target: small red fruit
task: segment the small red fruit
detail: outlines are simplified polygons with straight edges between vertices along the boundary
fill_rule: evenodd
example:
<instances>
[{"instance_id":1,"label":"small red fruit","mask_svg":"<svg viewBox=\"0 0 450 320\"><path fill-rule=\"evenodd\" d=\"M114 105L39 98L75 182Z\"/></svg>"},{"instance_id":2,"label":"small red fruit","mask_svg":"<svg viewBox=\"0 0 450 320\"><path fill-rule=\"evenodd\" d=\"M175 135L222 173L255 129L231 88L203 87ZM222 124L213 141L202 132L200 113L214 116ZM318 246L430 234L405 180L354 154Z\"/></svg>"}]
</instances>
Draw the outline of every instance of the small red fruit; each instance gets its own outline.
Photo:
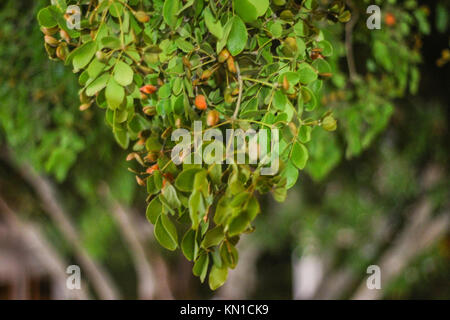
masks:
<instances>
[{"instance_id":1,"label":"small red fruit","mask_svg":"<svg viewBox=\"0 0 450 320\"><path fill-rule=\"evenodd\" d=\"M391 13L387 13L385 17L385 21L386 25L390 27L395 25L396 23L396 17Z\"/></svg>"},{"instance_id":2,"label":"small red fruit","mask_svg":"<svg viewBox=\"0 0 450 320\"><path fill-rule=\"evenodd\" d=\"M159 170L159 166L160 165L156 164L152 166L147 169L146 172L148 174L153 174L154 172Z\"/></svg>"},{"instance_id":3,"label":"small red fruit","mask_svg":"<svg viewBox=\"0 0 450 320\"><path fill-rule=\"evenodd\" d=\"M195 99L195 105L197 109L202 110L206 110L207 108L207 104L206 99L204 95L198 95Z\"/></svg>"},{"instance_id":4,"label":"small red fruit","mask_svg":"<svg viewBox=\"0 0 450 320\"><path fill-rule=\"evenodd\" d=\"M148 84L150 85L146 85L140 88L141 93L147 94L151 94L155 93L158 89L154 85Z\"/></svg>"}]
</instances>

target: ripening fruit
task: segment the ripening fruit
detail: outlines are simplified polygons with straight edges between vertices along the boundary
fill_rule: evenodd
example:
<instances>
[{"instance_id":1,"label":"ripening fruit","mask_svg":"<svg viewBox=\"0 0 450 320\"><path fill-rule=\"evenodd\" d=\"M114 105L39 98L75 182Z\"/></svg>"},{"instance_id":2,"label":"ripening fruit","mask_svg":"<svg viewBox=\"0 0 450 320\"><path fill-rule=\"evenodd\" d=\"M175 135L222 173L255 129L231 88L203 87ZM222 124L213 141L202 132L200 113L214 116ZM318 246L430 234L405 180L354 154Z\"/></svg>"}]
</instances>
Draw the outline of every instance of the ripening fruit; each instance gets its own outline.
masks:
<instances>
[{"instance_id":1,"label":"ripening fruit","mask_svg":"<svg viewBox=\"0 0 450 320\"><path fill-rule=\"evenodd\" d=\"M212 127L216 125L219 121L219 112L216 110L212 110L208 112L207 117L207 125L210 127Z\"/></svg>"},{"instance_id":2,"label":"ripening fruit","mask_svg":"<svg viewBox=\"0 0 450 320\"><path fill-rule=\"evenodd\" d=\"M288 10L285 10L281 12L280 17L281 19L286 21L290 21L294 20L294 13L293 15L292 11Z\"/></svg>"},{"instance_id":3,"label":"ripening fruit","mask_svg":"<svg viewBox=\"0 0 450 320\"><path fill-rule=\"evenodd\" d=\"M296 39L292 37L287 37L284 42L284 44L288 46L293 52L296 52L298 49L298 47Z\"/></svg>"},{"instance_id":4,"label":"ripening fruit","mask_svg":"<svg viewBox=\"0 0 450 320\"><path fill-rule=\"evenodd\" d=\"M233 103L234 100L232 94L233 94L233 90L232 92L231 88L228 87L225 89L224 96L225 103L229 104Z\"/></svg>"},{"instance_id":5,"label":"ripening fruit","mask_svg":"<svg viewBox=\"0 0 450 320\"><path fill-rule=\"evenodd\" d=\"M332 73L319 73L319 76L324 79L327 79L332 77Z\"/></svg>"},{"instance_id":6,"label":"ripening fruit","mask_svg":"<svg viewBox=\"0 0 450 320\"><path fill-rule=\"evenodd\" d=\"M159 166L160 165L156 164L150 167L146 170L146 173L151 174L155 173L154 172L159 170Z\"/></svg>"},{"instance_id":7,"label":"ripening fruit","mask_svg":"<svg viewBox=\"0 0 450 320\"><path fill-rule=\"evenodd\" d=\"M195 99L195 105L197 109L202 110L206 110L207 108L207 104L206 99L204 95L197 95Z\"/></svg>"},{"instance_id":8,"label":"ripening fruit","mask_svg":"<svg viewBox=\"0 0 450 320\"><path fill-rule=\"evenodd\" d=\"M51 36L55 34L56 34L59 29L58 27L49 28L43 27L41 27L41 31L46 35Z\"/></svg>"},{"instance_id":9,"label":"ripening fruit","mask_svg":"<svg viewBox=\"0 0 450 320\"><path fill-rule=\"evenodd\" d=\"M153 86L155 85L147 84L149 85L146 85L140 88L141 93L148 94L152 94L156 92L157 91L157 87Z\"/></svg>"},{"instance_id":10,"label":"ripening fruit","mask_svg":"<svg viewBox=\"0 0 450 320\"><path fill-rule=\"evenodd\" d=\"M337 121L330 115L328 116L326 116L322 121L322 127L327 131L335 131L337 128Z\"/></svg>"},{"instance_id":11,"label":"ripening fruit","mask_svg":"<svg viewBox=\"0 0 450 320\"><path fill-rule=\"evenodd\" d=\"M138 176L136 176L136 180L139 186L143 186L142 187L146 185L145 181L143 180Z\"/></svg>"},{"instance_id":12,"label":"ripening fruit","mask_svg":"<svg viewBox=\"0 0 450 320\"><path fill-rule=\"evenodd\" d=\"M228 70L232 73L237 73L237 70L235 64L234 59L231 55L227 60L227 62Z\"/></svg>"},{"instance_id":13,"label":"ripening fruit","mask_svg":"<svg viewBox=\"0 0 450 320\"><path fill-rule=\"evenodd\" d=\"M131 161L135 159L137 154L134 152L129 154L128 154L126 158L126 161Z\"/></svg>"},{"instance_id":14,"label":"ripening fruit","mask_svg":"<svg viewBox=\"0 0 450 320\"><path fill-rule=\"evenodd\" d=\"M82 104L79 108L79 110L83 112L84 111L85 111L91 107L91 103L84 103L86 104Z\"/></svg>"},{"instance_id":15,"label":"ripening fruit","mask_svg":"<svg viewBox=\"0 0 450 320\"><path fill-rule=\"evenodd\" d=\"M385 17L385 21L386 25L390 27L395 25L396 23L396 17L391 13L387 13Z\"/></svg>"},{"instance_id":16,"label":"ripening fruit","mask_svg":"<svg viewBox=\"0 0 450 320\"><path fill-rule=\"evenodd\" d=\"M65 43L61 43L57 48L56 51L56 55L60 60L65 61L68 54L68 52L67 45Z\"/></svg>"},{"instance_id":17,"label":"ripening fruit","mask_svg":"<svg viewBox=\"0 0 450 320\"><path fill-rule=\"evenodd\" d=\"M290 89L290 84L286 76L284 76L283 79L283 83L282 85L284 90L287 91Z\"/></svg>"},{"instance_id":18,"label":"ripening fruit","mask_svg":"<svg viewBox=\"0 0 450 320\"><path fill-rule=\"evenodd\" d=\"M213 70L205 70L202 74L200 78L201 80L205 80L209 79L212 75L213 74Z\"/></svg>"},{"instance_id":19,"label":"ripening fruit","mask_svg":"<svg viewBox=\"0 0 450 320\"><path fill-rule=\"evenodd\" d=\"M294 124L296 123L290 122L288 126L289 126L289 129L292 135L295 137L298 135L298 130L296 125Z\"/></svg>"},{"instance_id":20,"label":"ripening fruit","mask_svg":"<svg viewBox=\"0 0 450 320\"><path fill-rule=\"evenodd\" d=\"M62 39L66 41L68 43L69 43L71 39L69 34L63 29L60 30L60 35Z\"/></svg>"},{"instance_id":21,"label":"ripening fruit","mask_svg":"<svg viewBox=\"0 0 450 320\"><path fill-rule=\"evenodd\" d=\"M146 23L149 22L150 18L148 14L147 14L143 11L139 11L135 13L135 16L138 21L142 23Z\"/></svg>"},{"instance_id":22,"label":"ripening fruit","mask_svg":"<svg viewBox=\"0 0 450 320\"><path fill-rule=\"evenodd\" d=\"M324 50L321 48L316 48L312 49L312 50L310 55L312 60L317 60L315 59L321 58L323 59L324 58L322 54L320 53Z\"/></svg>"},{"instance_id":23,"label":"ripening fruit","mask_svg":"<svg viewBox=\"0 0 450 320\"><path fill-rule=\"evenodd\" d=\"M51 36L45 35L44 39L47 44L53 47L57 47L59 43L59 41L55 38Z\"/></svg>"},{"instance_id":24,"label":"ripening fruit","mask_svg":"<svg viewBox=\"0 0 450 320\"><path fill-rule=\"evenodd\" d=\"M223 49L220 53L218 59L219 62L222 63L223 63L228 60L229 57L231 56L229 51L227 49Z\"/></svg>"},{"instance_id":25,"label":"ripening fruit","mask_svg":"<svg viewBox=\"0 0 450 320\"><path fill-rule=\"evenodd\" d=\"M156 161L158 157L157 153L149 152L151 153L149 153L144 157L144 161L146 162L150 162L151 163L156 162Z\"/></svg>"}]
</instances>

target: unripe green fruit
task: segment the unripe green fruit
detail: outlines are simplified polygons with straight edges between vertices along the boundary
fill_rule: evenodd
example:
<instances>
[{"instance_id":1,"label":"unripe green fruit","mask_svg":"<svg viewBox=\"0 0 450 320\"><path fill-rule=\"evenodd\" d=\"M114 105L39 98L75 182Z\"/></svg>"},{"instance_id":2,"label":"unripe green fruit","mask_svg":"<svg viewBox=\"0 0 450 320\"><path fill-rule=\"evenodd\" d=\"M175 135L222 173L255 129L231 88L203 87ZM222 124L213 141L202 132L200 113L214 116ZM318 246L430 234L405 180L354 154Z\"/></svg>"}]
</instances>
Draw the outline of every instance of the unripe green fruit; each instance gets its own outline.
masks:
<instances>
[{"instance_id":1,"label":"unripe green fruit","mask_svg":"<svg viewBox=\"0 0 450 320\"><path fill-rule=\"evenodd\" d=\"M99 50L99 51L96 52L96 58L101 62L105 62L107 59L106 54L103 52Z\"/></svg>"},{"instance_id":2,"label":"unripe green fruit","mask_svg":"<svg viewBox=\"0 0 450 320\"><path fill-rule=\"evenodd\" d=\"M273 0L273 4L277 6L284 6L286 4L286 0Z\"/></svg>"},{"instance_id":3,"label":"unripe green fruit","mask_svg":"<svg viewBox=\"0 0 450 320\"><path fill-rule=\"evenodd\" d=\"M326 116L322 121L322 127L327 131L335 131L337 128L337 121L332 117L334 116L328 115L330 116Z\"/></svg>"}]
</instances>

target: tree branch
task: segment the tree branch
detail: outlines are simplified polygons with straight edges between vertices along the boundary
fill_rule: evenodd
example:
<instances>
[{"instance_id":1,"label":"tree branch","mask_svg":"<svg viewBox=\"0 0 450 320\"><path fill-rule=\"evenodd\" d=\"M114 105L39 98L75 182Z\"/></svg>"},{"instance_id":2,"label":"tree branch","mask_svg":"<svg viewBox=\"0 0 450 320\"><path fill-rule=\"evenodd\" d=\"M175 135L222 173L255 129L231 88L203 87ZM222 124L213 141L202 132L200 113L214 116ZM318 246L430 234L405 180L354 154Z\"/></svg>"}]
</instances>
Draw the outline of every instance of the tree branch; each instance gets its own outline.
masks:
<instances>
[{"instance_id":1,"label":"tree branch","mask_svg":"<svg viewBox=\"0 0 450 320\"><path fill-rule=\"evenodd\" d=\"M47 240L40 228L36 225L31 223L22 221L16 213L12 210L0 195L0 213L2 213L9 228L15 233L19 234L24 243L36 256L54 281L54 292L52 292L54 299L78 299L85 300L89 299L86 289L83 287L79 290L67 290L66 285L66 279L67 275L65 271L68 264L64 260Z\"/></svg>"},{"instance_id":2,"label":"tree branch","mask_svg":"<svg viewBox=\"0 0 450 320\"><path fill-rule=\"evenodd\" d=\"M117 288L106 270L101 267L89 254L82 245L77 232L70 220L69 216L64 210L58 201L52 186L46 179L36 173L32 167L26 163L18 164L13 158L10 152L2 152L2 156L11 166L15 168L24 180L32 186L35 192L41 200L46 211L55 223L57 227L61 232L64 238L73 246L75 254L85 272L88 276L100 298L106 300L114 300L120 298Z\"/></svg>"},{"instance_id":3,"label":"tree branch","mask_svg":"<svg viewBox=\"0 0 450 320\"><path fill-rule=\"evenodd\" d=\"M100 192L103 197L107 201L111 208L111 212L116 221L123 236L128 246L136 268L138 288L138 295L140 299L153 299L158 293L155 289L159 289L160 293L167 293L163 297L168 299L173 298L166 278L156 277L155 272L146 255L145 245L139 236L139 230L132 218L132 213L124 207L112 197L109 189L105 182L100 187Z\"/></svg>"}]
</instances>

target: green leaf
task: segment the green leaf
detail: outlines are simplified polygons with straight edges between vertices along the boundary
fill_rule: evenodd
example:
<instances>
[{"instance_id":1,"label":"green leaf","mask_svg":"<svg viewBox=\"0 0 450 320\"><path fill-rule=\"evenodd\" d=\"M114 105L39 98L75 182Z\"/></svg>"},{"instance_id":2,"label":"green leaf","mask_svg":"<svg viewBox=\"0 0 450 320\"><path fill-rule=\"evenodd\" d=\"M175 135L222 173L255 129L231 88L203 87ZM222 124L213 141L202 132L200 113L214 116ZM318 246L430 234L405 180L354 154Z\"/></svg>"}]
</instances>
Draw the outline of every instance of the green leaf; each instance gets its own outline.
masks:
<instances>
[{"instance_id":1,"label":"green leaf","mask_svg":"<svg viewBox=\"0 0 450 320\"><path fill-rule=\"evenodd\" d=\"M57 22L48 8L44 8L39 11L37 16L39 24L43 27L48 28L52 28L56 26L57 26Z\"/></svg>"},{"instance_id":2,"label":"green leaf","mask_svg":"<svg viewBox=\"0 0 450 320\"><path fill-rule=\"evenodd\" d=\"M321 48L322 48L322 50L321 54L326 57L334 55L333 54L333 48L332 44L329 41L323 40L319 42L318 43L318 47Z\"/></svg>"},{"instance_id":3,"label":"green leaf","mask_svg":"<svg viewBox=\"0 0 450 320\"><path fill-rule=\"evenodd\" d=\"M127 149L129 144L129 136L127 131L122 129L115 129L114 131L114 135L115 139L120 146L124 149Z\"/></svg>"},{"instance_id":4,"label":"green leaf","mask_svg":"<svg viewBox=\"0 0 450 320\"><path fill-rule=\"evenodd\" d=\"M256 20L260 16L264 15L267 10L269 6L269 0L234 0L233 5L234 9L239 16L246 22L252 22Z\"/></svg>"},{"instance_id":5,"label":"green leaf","mask_svg":"<svg viewBox=\"0 0 450 320\"><path fill-rule=\"evenodd\" d=\"M149 221L153 224L156 224L157 220L161 214L162 212L162 204L159 199L158 197L155 197L149 204L146 211L146 216L148 220Z\"/></svg>"},{"instance_id":6,"label":"green leaf","mask_svg":"<svg viewBox=\"0 0 450 320\"><path fill-rule=\"evenodd\" d=\"M194 50L194 46L189 42L180 38L179 38L175 40L175 42L178 48L183 51L183 52L188 53L192 52Z\"/></svg>"},{"instance_id":7,"label":"green leaf","mask_svg":"<svg viewBox=\"0 0 450 320\"><path fill-rule=\"evenodd\" d=\"M180 1L178 0L166 0L164 1L163 12L163 17L165 22L173 29L176 27L178 16L178 12L180 9Z\"/></svg>"},{"instance_id":8,"label":"green leaf","mask_svg":"<svg viewBox=\"0 0 450 320\"><path fill-rule=\"evenodd\" d=\"M307 148L302 144L298 143L300 142L295 142L293 145L291 153L291 159L293 163L298 169L303 170L306 165L309 155Z\"/></svg>"},{"instance_id":9,"label":"green leaf","mask_svg":"<svg viewBox=\"0 0 450 320\"><path fill-rule=\"evenodd\" d=\"M106 87L105 96L109 107L113 110L119 108L123 101L125 97L125 91L123 87L119 85L113 77L110 77L108 83Z\"/></svg>"},{"instance_id":10,"label":"green leaf","mask_svg":"<svg viewBox=\"0 0 450 320\"><path fill-rule=\"evenodd\" d=\"M73 55L73 59L72 63L75 70L77 72L81 69L87 66L94 56L97 50L97 46L96 42L92 41L90 41L85 43L74 51Z\"/></svg>"},{"instance_id":11,"label":"green leaf","mask_svg":"<svg viewBox=\"0 0 450 320\"><path fill-rule=\"evenodd\" d=\"M204 11L204 16L206 25L208 29L216 38L221 39L223 36L223 28L220 22L216 20L208 6Z\"/></svg>"},{"instance_id":12,"label":"green leaf","mask_svg":"<svg viewBox=\"0 0 450 320\"><path fill-rule=\"evenodd\" d=\"M322 59L316 59L312 64L312 66L320 73L318 74L327 73L331 73L332 71L332 69L329 63L326 61Z\"/></svg>"},{"instance_id":13,"label":"green leaf","mask_svg":"<svg viewBox=\"0 0 450 320\"><path fill-rule=\"evenodd\" d=\"M311 89L307 87L303 86L301 89L301 94L303 101L305 105L305 109L308 111L312 111L316 108L317 104L317 99L315 95Z\"/></svg>"},{"instance_id":14,"label":"green leaf","mask_svg":"<svg viewBox=\"0 0 450 320\"><path fill-rule=\"evenodd\" d=\"M216 290L223 285L226 281L228 274L228 268L219 268L214 265L211 269L209 277L209 285L212 291Z\"/></svg>"},{"instance_id":15,"label":"green leaf","mask_svg":"<svg viewBox=\"0 0 450 320\"><path fill-rule=\"evenodd\" d=\"M293 161L288 161L288 162L285 167L281 174L281 176L287 179L286 188L289 189L293 187L297 181L299 176L299 171L296 167L292 162Z\"/></svg>"},{"instance_id":16,"label":"green leaf","mask_svg":"<svg viewBox=\"0 0 450 320\"><path fill-rule=\"evenodd\" d=\"M124 86L124 87L129 85L133 82L133 78L134 74L133 70L129 65L122 61L118 61L115 67L113 72L114 78L119 85Z\"/></svg>"},{"instance_id":17,"label":"green leaf","mask_svg":"<svg viewBox=\"0 0 450 320\"><path fill-rule=\"evenodd\" d=\"M91 63L89 65L87 69L86 69L90 79L96 79L102 72L105 69L106 65L98 60L99 59L93 59Z\"/></svg>"},{"instance_id":18,"label":"green leaf","mask_svg":"<svg viewBox=\"0 0 450 320\"><path fill-rule=\"evenodd\" d=\"M277 109L281 111L287 110L286 109L288 103L288 99L285 94L281 91L277 91L274 96L273 102L273 106Z\"/></svg>"},{"instance_id":19,"label":"green leaf","mask_svg":"<svg viewBox=\"0 0 450 320\"><path fill-rule=\"evenodd\" d=\"M101 42L101 48L106 48L111 49L113 50L118 49L122 46L120 41L118 37L108 36L101 38L100 44Z\"/></svg>"},{"instance_id":20,"label":"green leaf","mask_svg":"<svg viewBox=\"0 0 450 320\"><path fill-rule=\"evenodd\" d=\"M202 247L206 249L212 247L219 245L220 243L224 238L224 231L222 226L217 226L207 232L201 244Z\"/></svg>"},{"instance_id":21,"label":"green leaf","mask_svg":"<svg viewBox=\"0 0 450 320\"><path fill-rule=\"evenodd\" d=\"M97 93L105 88L107 84L110 77L111 76L107 73L106 73L99 77L87 86L86 91L86 95L92 97L90 96L94 96Z\"/></svg>"},{"instance_id":22,"label":"green leaf","mask_svg":"<svg viewBox=\"0 0 450 320\"><path fill-rule=\"evenodd\" d=\"M299 140L303 143L307 143L308 142L311 140L311 135L312 129L310 126L306 126L302 125L299 130L298 135Z\"/></svg>"},{"instance_id":23,"label":"green leaf","mask_svg":"<svg viewBox=\"0 0 450 320\"><path fill-rule=\"evenodd\" d=\"M288 81L291 87L297 85L300 80L300 77L298 73L294 72L283 72L279 77L279 84L282 84L285 77Z\"/></svg>"},{"instance_id":24,"label":"green leaf","mask_svg":"<svg viewBox=\"0 0 450 320\"><path fill-rule=\"evenodd\" d=\"M219 54L227 44L229 35L231 31L233 23L233 20L231 19L229 20L228 20L224 27L223 36L217 43L217 53Z\"/></svg>"},{"instance_id":25,"label":"green leaf","mask_svg":"<svg viewBox=\"0 0 450 320\"><path fill-rule=\"evenodd\" d=\"M280 21L276 21L276 22L271 24L269 28L269 30L273 38L279 38L282 36L283 28L282 24Z\"/></svg>"},{"instance_id":26,"label":"green leaf","mask_svg":"<svg viewBox=\"0 0 450 320\"><path fill-rule=\"evenodd\" d=\"M162 190L162 195L167 202L171 209L177 209L181 207L181 203L179 199L176 191L172 184L166 184L166 185Z\"/></svg>"},{"instance_id":27,"label":"green leaf","mask_svg":"<svg viewBox=\"0 0 450 320\"><path fill-rule=\"evenodd\" d=\"M191 195L189 199L189 210L190 218L192 222L192 228L197 231L200 221L200 217L205 215L206 211L206 209L204 201L202 194L198 191L194 191Z\"/></svg>"},{"instance_id":28,"label":"green leaf","mask_svg":"<svg viewBox=\"0 0 450 320\"><path fill-rule=\"evenodd\" d=\"M232 209L229 205L229 201L228 200L224 195L219 201L216 207L216 211L214 217L214 222L218 225L223 225L232 213Z\"/></svg>"},{"instance_id":29,"label":"green leaf","mask_svg":"<svg viewBox=\"0 0 450 320\"><path fill-rule=\"evenodd\" d=\"M240 234L247 230L249 225L251 221L249 214L247 211L242 211L237 217L232 220L228 228L228 233L230 237L235 236Z\"/></svg>"},{"instance_id":30,"label":"green leaf","mask_svg":"<svg viewBox=\"0 0 450 320\"><path fill-rule=\"evenodd\" d=\"M203 169L197 168L191 168L193 169L189 169L185 170L179 174L175 182L175 186L181 191L186 192L191 192L193 189L194 182L195 176L198 172L202 170Z\"/></svg>"},{"instance_id":31,"label":"green leaf","mask_svg":"<svg viewBox=\"0 0 450 320\"><path fill-rule=\"evenodd\" d=\"M167 215L161 214L159 218L157 219L154 231L155 231L155 236L159 243L168 250L173 251L177 249L178 245L178 238L175 226L173 224L170 220Z\"/></svg>"},{"instance_id":32,"label":"green leaf","mask_svg":"<svg viewBox=\"0 0 450 320\"><path fill-rule=\"evenodd\" d=\"M196 235L194 230L190 229L186 232L186 233L181 243L181 247L182 251L185 256L189 261L193 261L195 258L197 254L198 249L198 245L196 241Z\"/></svg>"},{"instance_id":33,"label":"green leaf","mask_svg":"<svg viewBox=\"0 0 450 320\"><path fill-rule=\"evenodd\" d=\"M229 242L221 245L220 250L220 252L223 264L227 267L233 269L237 266L237 264L239 257L237 249Z\"/></svg>"},{"instance_id":34,"label":"green leaf","mask_svg":"<svg viewBox=\"0 0 450 320\"><path fill-rule=\"evenodd\" d=\"M255 6L250 3L250 1L246 0L233 0L233 6L237 14L246 22L252 22L257 19L258 16L257 11Z\"/></svg>"},{"instance_id":35,"label":"green leaf","mask_svg":"<svg viewBox=\"0 0 450 320\"><path fill-rule=\"evenodd\" d=\"M209 262L209 255L207 254L202 254L195 263L193 269L193 274L196 276L200 277L201 281L204 282L207 273Z\"/></svg>"},{"instance_id":36,"label":"green leaf","mask_svg":"<svg viewBox=\"0 0 450 320\"><path fill-rule=\"evenodd\" d=\"M123 13L123 5L119 2L114 2L116 1L112 2L109 8L109 11L112 16L116 18L121 17Z\"/></svg>"},{"instance_id":37,"label":"green leaf","mask_svg":"<svg viewBox=\"0 0 450 320\"><path fill-rule=\"evenodd\" d=\"M232 20L232 25L229 36L228 35L227 46L229 51L234 57L243 51L246 45L248 39L248 35L246 27L242 19L235 15Z\"/></svg>"},{"instance_id":38,"label":"green leaf","mask_svg":"<svg viewBox=\"0 0 450 320\"><path fill-rule=\"evenodd\" d=\"M300 78L299 81L304 84L308 84L312 82L318 78L318 76L315 70L307 63L302 63L299 65L298 72Z\"/></svg>"}]
</instances>

